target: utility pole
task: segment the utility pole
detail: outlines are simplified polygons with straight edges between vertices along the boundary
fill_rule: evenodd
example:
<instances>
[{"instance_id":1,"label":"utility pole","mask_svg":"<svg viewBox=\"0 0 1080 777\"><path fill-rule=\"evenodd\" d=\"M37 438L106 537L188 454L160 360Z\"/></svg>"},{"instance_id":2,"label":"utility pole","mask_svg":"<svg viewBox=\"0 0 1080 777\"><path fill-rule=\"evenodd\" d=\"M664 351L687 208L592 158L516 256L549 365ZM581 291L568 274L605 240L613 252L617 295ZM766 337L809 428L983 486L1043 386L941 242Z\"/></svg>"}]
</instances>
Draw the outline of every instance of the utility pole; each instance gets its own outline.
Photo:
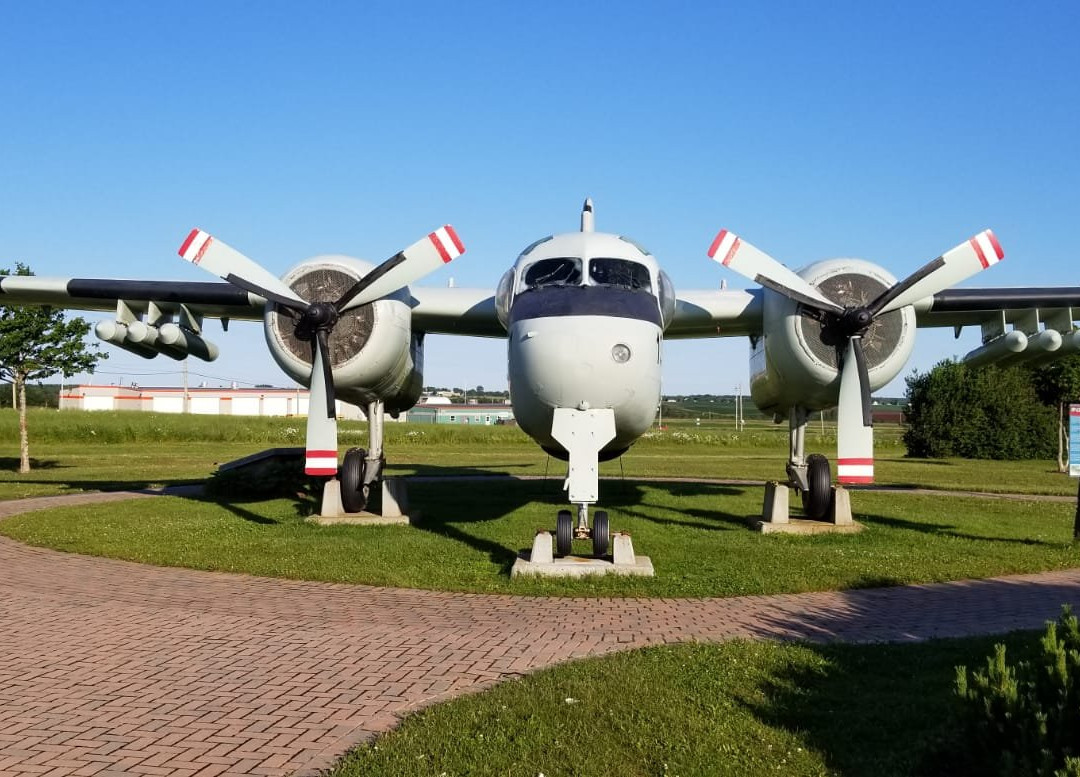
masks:
<instances>
[{"instance_id":1,"label":"utility pole","mask_svg":"<svg viewBox=\"0 0 1080 777\"><path fill-rule=\"evenodd\" d=\"M183 403L182 412L186 415L189 411L188 371L188 362L186 356L182 363L183 389Z\"/></svg>"}]
</instances>

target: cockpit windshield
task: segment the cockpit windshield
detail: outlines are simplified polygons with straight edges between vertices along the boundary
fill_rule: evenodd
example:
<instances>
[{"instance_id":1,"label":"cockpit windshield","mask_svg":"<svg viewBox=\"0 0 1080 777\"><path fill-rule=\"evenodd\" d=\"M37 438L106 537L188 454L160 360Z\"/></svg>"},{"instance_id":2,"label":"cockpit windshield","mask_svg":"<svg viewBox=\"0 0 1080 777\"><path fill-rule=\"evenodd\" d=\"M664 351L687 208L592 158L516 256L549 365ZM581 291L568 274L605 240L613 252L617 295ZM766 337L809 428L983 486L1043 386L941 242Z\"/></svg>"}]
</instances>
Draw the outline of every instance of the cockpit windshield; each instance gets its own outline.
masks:
<instances>
[{"instance_id":1,"label":"cockpit windshield","mask_svg":"<svg viewBox=\"0 0 1080 777\"><path fill-rule=\"evenodd\" d=\"M580 285L582 277L581 262L580 258L564 257L558 257L539 260L528 267L525 272L523 281L525 288L530 289L552 286Z\"/></svg>"},{"instance_id":2,"label":"cockpit windshield","mask_svg":"<svg viewBox=\"0 0 1080 777\"><path fill-rule=\"evenodd\" d=\"M597 285L612 286L634 290L642 290L651 291L652 287L648 268L644 265L628 260L616 258L592 258L589 263L589 276L592 283Z\"/></svg>"}]
</instances>

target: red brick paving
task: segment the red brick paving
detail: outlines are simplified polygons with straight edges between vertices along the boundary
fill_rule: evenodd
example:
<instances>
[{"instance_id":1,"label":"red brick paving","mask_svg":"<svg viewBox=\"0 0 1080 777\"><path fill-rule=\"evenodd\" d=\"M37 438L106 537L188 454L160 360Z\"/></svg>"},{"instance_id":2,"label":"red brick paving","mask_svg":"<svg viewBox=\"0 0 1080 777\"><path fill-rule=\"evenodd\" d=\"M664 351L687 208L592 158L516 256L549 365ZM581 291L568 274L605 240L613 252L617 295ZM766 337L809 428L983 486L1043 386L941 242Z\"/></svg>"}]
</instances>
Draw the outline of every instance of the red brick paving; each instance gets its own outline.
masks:
<instances>
[{"instance_id":1,"label":"red brick paving","mask_svg":"<svg viewBox=\"0 0 1080 777\"><path fill-rule=\"evenodd\" d=\"M0 775L60 774L81 775L313 775L333 764L351 746L393 727L401 715L424 705L560 661L651 644L741 637L827 641L903 641L1040 627L1068 601L1080 610L1080 570L976 581L844 592L690 600L632 599L558 599L446 593L289 581L154 567L31 548L0 537ZM50 505L130 498L133 494L94 494L0 503L0 517Z\"/></svg>"}]
</instances>

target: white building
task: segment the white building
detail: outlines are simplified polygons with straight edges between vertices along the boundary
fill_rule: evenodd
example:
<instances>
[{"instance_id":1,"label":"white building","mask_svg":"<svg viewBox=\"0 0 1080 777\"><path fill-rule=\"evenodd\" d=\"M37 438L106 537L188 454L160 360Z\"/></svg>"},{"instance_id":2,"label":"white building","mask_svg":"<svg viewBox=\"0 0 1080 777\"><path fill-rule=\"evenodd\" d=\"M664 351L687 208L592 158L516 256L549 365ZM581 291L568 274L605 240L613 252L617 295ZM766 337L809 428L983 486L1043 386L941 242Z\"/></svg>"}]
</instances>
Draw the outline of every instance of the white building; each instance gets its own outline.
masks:
<instances>
[{"instance_id":1,"label":"white building","mask_svg":"<svg viewBox=\"0 0 1080 777\"><path fill-rule=\"evenodd\" d=\"M102 410L132 410L165 413L185 413L211 415L265 416L306 416L308 411L309 391L302 388L209 388L151 387L108 385L77 385L66 387L60 398L60 409ZM337 417L349 420L364 420L363 414L357 406L337 400Z\"/></svg>"}]
</instances>

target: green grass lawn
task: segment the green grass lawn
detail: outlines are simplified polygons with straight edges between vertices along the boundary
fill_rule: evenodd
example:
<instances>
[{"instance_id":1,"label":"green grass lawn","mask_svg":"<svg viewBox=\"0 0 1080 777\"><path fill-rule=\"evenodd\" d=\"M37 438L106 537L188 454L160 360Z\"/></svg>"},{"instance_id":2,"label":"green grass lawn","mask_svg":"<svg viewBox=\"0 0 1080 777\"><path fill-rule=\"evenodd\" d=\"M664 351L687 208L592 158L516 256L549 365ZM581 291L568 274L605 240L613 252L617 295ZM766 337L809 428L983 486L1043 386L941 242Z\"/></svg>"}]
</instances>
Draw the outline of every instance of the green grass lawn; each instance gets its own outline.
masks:
<instances>
[{"instance_id":1,"label":"green grass lawn","mask_svg":"<svg viewBox=\"0 0 1080 777\"><path fill-rule=\"evenodd\" d=\"M1080 563L1080 548L1072 544L1073 505L932 495L861 492L853 495L854 510L866 529L857 535L763 536L745 529L746 517L760 513L761 487L690 483L642 483L632 480L605 484L605 502L614 529L631 531L637 553L650 556L657 571L654 578L602 577L572 581L508 577L517 552L528 548L537 528L551 528L563 498L560 478L544 481L445 481L412 483L409 497L422 516L414 526L315 526L302 520L312 507L304 499L222 504L205 500L168 497L121 506L113 504L54 509L13 517L0 523L1 533L32 544L153 563L304 579L466 591L567 595L719 596L819 590L945 580L1073 567ZM578 552L590 553L589 543L582 543Z\"/></svg>"},{"instance_id":2,"label":"green grass lawn","mask_svg":"<svg viewBox=\"0 0 1080 777\"><path fill-rule=\"evenodd\" d=\"M350 753L333 773L334 777L386 777L482 775L524 777L573 775L699 777L710 775L865 776L888 777L917 774L955 774L953 765L943 769L939 752L948 743L952 719L951 692L956 664L982 665L994 641L1005 641L1011 654L1035 637L1017 633L1005 639L942 640L923 644L862 646L732 642L723 644L664 646L563 665L502 684L486 692L440 704L406 718L400 728Z\"/></svg>"}]
</instances>

